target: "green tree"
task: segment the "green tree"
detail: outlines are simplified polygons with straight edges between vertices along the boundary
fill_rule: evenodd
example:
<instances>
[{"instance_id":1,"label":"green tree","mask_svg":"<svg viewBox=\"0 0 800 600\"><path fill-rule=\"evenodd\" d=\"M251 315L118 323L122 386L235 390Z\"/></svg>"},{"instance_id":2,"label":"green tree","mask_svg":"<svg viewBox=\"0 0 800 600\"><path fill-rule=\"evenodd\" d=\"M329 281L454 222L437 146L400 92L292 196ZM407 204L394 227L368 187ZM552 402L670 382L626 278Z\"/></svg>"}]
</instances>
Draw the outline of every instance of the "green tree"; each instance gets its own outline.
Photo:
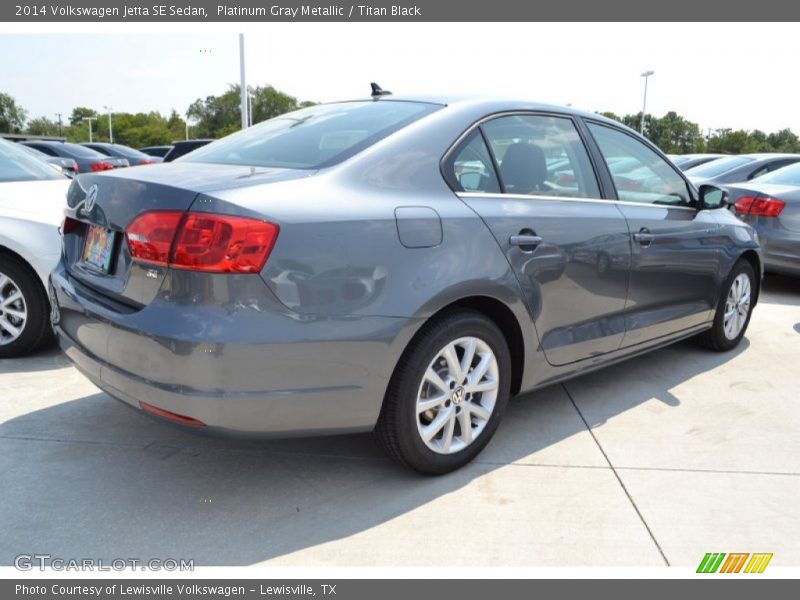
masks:
<instances>
[{"instance_id":1,"label":"green tree","mask_svg":"<svg viewBox=\"0 0 800 600\"><path fill-rule=\"evenodd\" d=\"M0 92L0 133L20 133L24 128L27 117L27 113L23 108L16 104L16 101L10 95Z\"/></svg>"},{"instance_id":2,"label":"green tree","mask_svg":"<svg viewBox=\"0 0 800 600\"><path fill-rule=\"evenodd\" d=\"M209 96L204 99L198 99L187 109L187 116L196 123L192 125L193 137L210 137L219 138L239 130L241 126L241 108L240 85L229 85L228 90L219 96ZM316 103L309 101L299 102L296 98L278 90L272 86L248 88L252 96L251 105L253 116L252 122L257 123L297 109L301 107L311 106Z\"/></svg>"},{"instance_id":3,"label":"green tree","mask_svg":"<svg viewBox=\"0 0 800 600\"><path fill-rule=\"evenodd\" d=\"M59 136L59 127L57 122L47 118L48 117L37 117L29 121L26 130L29 135L54 136Z\"/></svg>"},{"instance_id":4,"label":"green tree","mask_svg":"<svg viewBox=\"0 0 800 600\"><path fill-rule=\"evenodd\" d=\"M797 135L793 133L790 129L786 128L767 136L767 141L772 149L772 151L779 152L795 153L800 152L800 141Z\"/></svg>"},{"instance_id":5,"label":"green tree","mask_svg":"<svg viewBox=\"0 0 800 600\"><path fill-rule=\"evenodd\" d=\"M90 108L84 107L74 107L69 118L69 121L72 126L81 124L84 117L96 117L98 116L96 111Z\"/></svg>"}]
</instances>

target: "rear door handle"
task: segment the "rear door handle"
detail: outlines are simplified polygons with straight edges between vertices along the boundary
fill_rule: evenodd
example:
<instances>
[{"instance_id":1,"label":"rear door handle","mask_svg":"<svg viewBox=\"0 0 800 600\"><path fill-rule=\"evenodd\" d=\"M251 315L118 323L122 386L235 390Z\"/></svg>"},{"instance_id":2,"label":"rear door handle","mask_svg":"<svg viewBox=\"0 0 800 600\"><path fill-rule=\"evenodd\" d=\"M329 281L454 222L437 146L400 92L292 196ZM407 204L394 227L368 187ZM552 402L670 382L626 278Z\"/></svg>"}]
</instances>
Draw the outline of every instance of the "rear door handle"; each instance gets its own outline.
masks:
<instances>
[{"instance_id":1,"label":"rear door handle","mask_svg":"<svg viewBox=\"0 0 800 600\"><path fill-rule=\"evenodd\" d=\"M644 247L649 247L655 238L655 236L649 232L648 228L643 228L638 232L633 234L633 239L637 242Z\"/></svg>"},{"instance_id":2,"label":"rear door handle","mask_svg":"<svg viewBox=\"0 0 800 600\"><path fill-rule=\"evenodd\" d=\"M534 248L543 242L543 240L540 236L534 235L529 235L521 234L519 235L512 235L509 239L509 243L514 246Z\"/></svg>"}]
</instances>

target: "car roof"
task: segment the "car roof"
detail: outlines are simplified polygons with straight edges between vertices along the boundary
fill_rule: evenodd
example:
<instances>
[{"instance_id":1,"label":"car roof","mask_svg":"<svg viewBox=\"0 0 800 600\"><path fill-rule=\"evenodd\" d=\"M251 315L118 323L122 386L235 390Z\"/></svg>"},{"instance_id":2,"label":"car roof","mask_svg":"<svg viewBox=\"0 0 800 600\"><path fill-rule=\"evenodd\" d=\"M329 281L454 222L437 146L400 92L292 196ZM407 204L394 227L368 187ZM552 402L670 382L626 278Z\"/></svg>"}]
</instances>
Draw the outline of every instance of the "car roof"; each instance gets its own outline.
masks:
<instances>
[{"instance_id":1,"label":"car roof","mask_svg":"<svg viewBox=\"0 0 800 600\"><path fill-rule=\"evenodd\" d=\"M573 107L545 103L522 99L498 96L452 95L398 95L393 94L372 98L356 98L348 100L330 102L325 104L335 104L343 102L366 102L370 101L407 102L415 102L433 104L449 107L467 109L474 111L481 111L488 115L495 113L522 111L531 111L554 112L574 116L578 116L613 125L633 132L634 130L617 121L608 118L598 113L580 110Z\"/></svg>"}]
</instances>

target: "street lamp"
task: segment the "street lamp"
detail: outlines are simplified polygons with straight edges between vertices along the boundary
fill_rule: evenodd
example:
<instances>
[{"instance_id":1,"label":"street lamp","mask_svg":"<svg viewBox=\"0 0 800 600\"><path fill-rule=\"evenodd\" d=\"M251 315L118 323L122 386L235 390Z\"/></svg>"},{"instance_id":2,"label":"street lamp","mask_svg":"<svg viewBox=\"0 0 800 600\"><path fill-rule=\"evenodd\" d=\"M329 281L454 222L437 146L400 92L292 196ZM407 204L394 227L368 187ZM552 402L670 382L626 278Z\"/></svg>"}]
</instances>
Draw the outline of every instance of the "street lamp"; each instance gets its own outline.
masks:
<instances>
[{"instance_id":1,"label":"street lamp","mask_svg":"<svg viewBox=\"0 0 800 600\"><path fill-rule=\"evenodd\" d=\"M107 106L102 107L107 111L108 115L109 135L109 140L113 145L113 141L112 118L112 108Z\"/></svg>"},{"instance_id":2,"label":"street lamp","mask_svg":"<svg viewBox=\"0 0 800 600\"><path fill-rule=\"evenodd\" d=\"M644 92L643 104L642 115L640 122L640 132L643 136L644 130L644 123L646 107L647 91L648 78L655 73L653 70L648 70L640 74L645 79Z\"/></svg>"},{"instance_id":3,"label":"street lamp","mask_svg":"<svg viewBox=\"0 0 800 600\"><path fill-rule=\"evenodd\" d=\"M244 34L240 32L239 37L240 65L240 96L242 129L246 129L249 123L247 94L248 92L246 84L245 65L245 47Z\"/></svg>"},{"instance_id":4,"label":"street lamp","mask_svg":"<svg viewBox=\"0 0 800 600\"><path fill-rule=\"evenodd\" d=\"M89 125L89 143L93 143L92 134L92 121L97 119L95 118L97 117L84 117L83 116L82 121L88 121Z\"/></svg>"}]
</instances>

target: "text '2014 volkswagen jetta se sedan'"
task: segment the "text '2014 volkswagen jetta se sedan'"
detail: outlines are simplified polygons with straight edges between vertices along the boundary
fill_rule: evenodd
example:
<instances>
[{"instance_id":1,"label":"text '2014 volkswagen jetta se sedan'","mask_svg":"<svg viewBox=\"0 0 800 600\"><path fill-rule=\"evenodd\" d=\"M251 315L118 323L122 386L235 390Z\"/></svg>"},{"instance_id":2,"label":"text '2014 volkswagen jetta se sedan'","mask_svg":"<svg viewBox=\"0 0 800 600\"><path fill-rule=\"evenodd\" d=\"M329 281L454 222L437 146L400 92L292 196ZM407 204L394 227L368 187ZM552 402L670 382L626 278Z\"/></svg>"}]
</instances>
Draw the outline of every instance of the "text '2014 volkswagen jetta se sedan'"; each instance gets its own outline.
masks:
<instances>
[{"instance_id":1,"label":"text '2014 volkswagen jetta se sedan'","mask_svg":"<svg viewBox=\"0 0 800 600\"><path fill-rule=\"evenodd\" d=\"M249 436L312 435L373 430L389 454L422 473L445 473L473 459L494 435L510 397L693 335L715 350L730 350L742 339L758 294L762 268L754 231L724 208L724 192L708 185L697 192L663 154L636 133L598 115L538 104L497 100L378 98L313 106L270 120L215 142L173 163L78 177L69 189L61 262L52 275L53 322L63 349L78 368L109 395L155 416L196 429ZM616 176L608 166L622 160L637 161L636 177Z\"/></svg>"}]
</instances>

